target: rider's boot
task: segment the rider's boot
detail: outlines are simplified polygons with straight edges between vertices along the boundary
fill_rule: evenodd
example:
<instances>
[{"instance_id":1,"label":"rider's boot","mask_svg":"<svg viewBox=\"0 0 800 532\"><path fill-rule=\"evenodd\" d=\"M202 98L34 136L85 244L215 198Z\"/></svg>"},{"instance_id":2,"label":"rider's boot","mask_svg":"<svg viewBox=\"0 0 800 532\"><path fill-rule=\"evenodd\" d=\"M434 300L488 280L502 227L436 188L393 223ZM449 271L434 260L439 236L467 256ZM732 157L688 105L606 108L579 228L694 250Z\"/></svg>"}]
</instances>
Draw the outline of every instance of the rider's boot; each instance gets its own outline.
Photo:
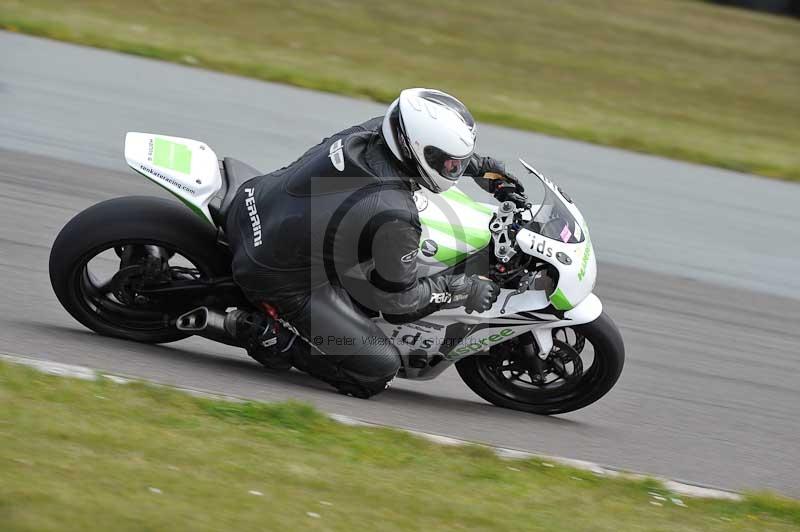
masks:
<instances>
[{"instance_id":1,"label":"rider's boot","mask_svg":"<svg viewBox=\"0 0 800 532\"><path fill-rule=\"evenodd\" d=\"M244 313L237 316L235 327L235 336L243 340L247 351L250 356L269 369L276 370L289 370L292 365L291 349L296 338L294 334L281 326L275 319L260 312Z\"/></svg>"}]
</instances>

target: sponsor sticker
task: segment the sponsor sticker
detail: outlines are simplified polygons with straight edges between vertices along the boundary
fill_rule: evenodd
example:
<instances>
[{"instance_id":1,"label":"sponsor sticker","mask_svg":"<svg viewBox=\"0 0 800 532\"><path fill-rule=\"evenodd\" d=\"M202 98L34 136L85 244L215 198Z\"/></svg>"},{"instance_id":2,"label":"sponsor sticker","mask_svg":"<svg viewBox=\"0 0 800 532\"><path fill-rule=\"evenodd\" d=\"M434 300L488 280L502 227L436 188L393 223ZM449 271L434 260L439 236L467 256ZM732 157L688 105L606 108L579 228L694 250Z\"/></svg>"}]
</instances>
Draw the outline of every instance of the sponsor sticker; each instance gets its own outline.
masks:
<instances>
[{"instance_id":1,"label":"sponsor sticker","mask_svg":"<svg viewBox=\"0 0 800 532\"><path fill-rule=\"evenodd\" d=\"M253 234L253 246L258 248L262 243L262 233L260 219L257 211L256 202L254 196L254 188L246 188L245 191L247 194L245 201L245 205L247 209L251 222Z\"/></svg>"},{"instance_id":2,"label":"sponsor sticker","mask_svg":"<svg viewBox=\"0 0 800 532\"><path fill-rule=\"evenodd\" d=\"M569 241L572 236L572 233L569 228L568 225L565 224L561 232L560 233L560 237L564 243L570 242Z\"/></svg>"},{"instance_id":3,"label":"sponsor sticker","mask_svg":"<svg viewBox=\"0 0 800 532\"><path fill-rule=\"evenodd\" d=\"M419 192L415 192L413 196L415 204L419 213L423 211L428 207L429 202L428 198Z\"/></svg>"},{"instance_id":4,"label":"sponsor sticker","mask_svg":"<svg viewBox=\"0 0 800 532\"><path fill-rule=\"evenodd\" d=\"M562 252L558 252L556 255L557 260L562 263L566 265L571 265L572 261L570 257L566 254Z\"/></svg>"},{"instance_id":5,"label":"sponsor sticker","mask_svg":"<svg viewBox=\"0 0 800 532\"><path fill-rule=\"evenodd\" d=\"M167 183L180 190L188 193L192 195L197 195L197 191L187 186L178 180L165 175L149 167L139 163L139 169L147 175L152 176Z\"/></svg>"},{"instance_id":6,"label":"sponsor sticker","mask_svg":"<svg viewBox=\"0 0 800 532\"><path fill-rule=\"evenodd\" d=\"M185 174L191 174L191 168L192 152L189 147L183 144L156 137L154 141L154 145L152 153L152 160L153 164L164 168Z\"/></svg>"},{"instance_id":7,"label":"sponsor sticker","mask_svg":"<svg viewBox=\"0 0 800 532\"><path fill-rule=\"evenodd\" d=\"M415 249L401 257L401 262L405 263L409 263L413 261L416 257L418 253L419 249Z\"/></svg>"},{"instance_id":8,"label":"sponsor sticker","mask_svg":"<svg viewBox=\"0 0 800 532\"><path fill-rule=\"evenodd\" d=\"M425 239L422 243L420 248L423 255L427 257L433 257L438 251L438 244L434 241L430 239Z\"/></svg>"},{"instance_id":9,"label":"sponsor sticker","mask_svg":"<svg viewBox=\"0 0 800 532\"><path fill-rule=\"evenodd\" d=\"M464 345L453 350L452 355L465 355L485 351L493 345L505 340L514 334L514 330L507 328L500 331L499 332L481 340L476 340L470 341Z\"/></svg>"},{"instance_id":10,"label":"sponsor sticker","mask_svg":"<svg viewBox=\"0 0 800 532\"><path fill-rule=\"evenodd\" d=\"M343 153L343 144L341 138L331 145L329 152L329 157L334 167L339 171L344 171L345 163Z\"/></svg>"},{"instance_id":11,"label":"sponsor sticker","mask_svg":"<svg viewBox=\"0 0 800 532\"><path fill-rule=\"evenodd\" d=\"M442 292L444 293L432 293L430 299L430 303L448 303L451 301L452 297L450 293Z\"/></svg>"},{"instance_id":12,"label":"sponsor sticker","mask_svg":"<svg viewBox=\"0 0 800 532\"><path fill-rule=\"evenodd\" d=\"M581 267L578 273L578 277L579 281L583 281L585 276L590 256L591 256L592 248L591 243L587 241L581 261Z\"/></svg>"}]
</instances>

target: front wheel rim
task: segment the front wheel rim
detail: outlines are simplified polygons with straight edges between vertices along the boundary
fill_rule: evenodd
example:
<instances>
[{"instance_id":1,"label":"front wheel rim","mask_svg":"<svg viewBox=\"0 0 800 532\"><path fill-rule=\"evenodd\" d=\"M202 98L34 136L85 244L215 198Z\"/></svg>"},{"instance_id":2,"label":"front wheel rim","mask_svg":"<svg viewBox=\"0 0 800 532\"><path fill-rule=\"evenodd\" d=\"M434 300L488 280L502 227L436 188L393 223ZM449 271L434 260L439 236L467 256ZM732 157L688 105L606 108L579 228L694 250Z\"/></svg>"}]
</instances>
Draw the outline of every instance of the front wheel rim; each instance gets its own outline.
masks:
<instances>
[{"instance_id":1,"label":"front wheel rim","mask_svg":"<svg viewBox=\"0 0 800 532\"><path fill-rule=\"evenodd\" d=\"M581 354L561 340L554 340L554 351L558 348L565 351L569 348L581 358L580 367L580 375L571 382L567 379L560 379L546 382L544 386L535 386L527 382L508 378L508 372L503 371L504 362L509 359L495 353L479 356L476 362L476 368L482 379L493 392L507 399L521 404L552 405L558 404L584 397L589 394L598 382L602 381L607 365L603 359L602 353L593 348L594 355L591 364L588 368L583 367L583 347L587 344L592 345L590 340L581 338Z\"/></svg>"}]
</instances>

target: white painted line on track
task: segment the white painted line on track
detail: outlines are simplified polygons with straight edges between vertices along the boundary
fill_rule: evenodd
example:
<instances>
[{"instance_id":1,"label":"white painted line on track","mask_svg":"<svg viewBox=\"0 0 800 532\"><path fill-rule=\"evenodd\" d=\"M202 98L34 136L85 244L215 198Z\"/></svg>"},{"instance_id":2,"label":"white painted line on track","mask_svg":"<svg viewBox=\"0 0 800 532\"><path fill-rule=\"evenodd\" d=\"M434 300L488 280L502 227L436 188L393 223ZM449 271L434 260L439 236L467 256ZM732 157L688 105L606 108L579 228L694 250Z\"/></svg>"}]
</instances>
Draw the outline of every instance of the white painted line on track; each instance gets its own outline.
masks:
<instances>
[{"instance_id":1,"label":"white painted line on track","mask_svg":"<svg viewBox=\"0 0 800 532\"><path fill-rule=\"evenodd\" d=\"M364 421L345 415L332 413L327 416L334 421L351 426L367 426L391 428L395 430L401 430L437 444L450 446L477 445L492 449L497 456L504 459L517 460L535 459L558 464L580 470L589 471L600 476L616 477L634 480L654 479L661 482L666 489L674 493L689 497L732 500L737 501L742 500L742 496L738 493L681 482L662 477L633 473L606 467L592 462L486 445L437 434L388 426ZM87 380L107 379L119 384L124 384L143 379L137 379L110 374L87 367L42 360L6 353L0 353L0 360L31 367L44 373ZM249 401L245 398L223 395L185 387L165 385L151 382L152 384L176 389L195 396L227 401L240 402Z\"/></svg>"}]
</instances>

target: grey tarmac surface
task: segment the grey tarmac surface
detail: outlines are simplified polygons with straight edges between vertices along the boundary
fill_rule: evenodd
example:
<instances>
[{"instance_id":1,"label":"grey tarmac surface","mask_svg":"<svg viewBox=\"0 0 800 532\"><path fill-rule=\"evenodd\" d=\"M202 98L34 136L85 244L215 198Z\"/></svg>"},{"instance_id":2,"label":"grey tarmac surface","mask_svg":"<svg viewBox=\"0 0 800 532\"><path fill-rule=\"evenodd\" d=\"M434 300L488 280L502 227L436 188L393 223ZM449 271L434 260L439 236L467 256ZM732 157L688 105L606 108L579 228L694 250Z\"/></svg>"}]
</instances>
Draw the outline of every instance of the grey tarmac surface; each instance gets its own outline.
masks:
<instances>
[{"instance_id":1,"label":"grey tarmac surface","mask_svg":"<svg viewBox=\"0 0 800 532\"><path fill-rule=\"evenodd\" d=\"M238 351L195 338L166 346L149 346L100 337L86 331L61 309L50 288L47 272L48 249L61 226L78 211L102 199L128 194L162 194L160 190L125 169L121 147L125 130L150 131L202 139L222 155L233 155L267 170L283 164L333 130L380 113L380 105L0 32L0 267L5 283L0 305L0 351L89 366L161 382L265 400L293 398L311 401L324 410L372 421L520 449L581 459L728 489L773 489L800 497L800 411L799 298L800 186L490 126L481 126L480 150L512 160L520 154L566 187L586 212L600 257L599 295L623 332L629 357L617 387L602 401L578 412L549 419L493 408L467 390L453 370L428 383L398 381L390 391L368 402L332 394L326 386L298 373L270 375Z\"/></svg>"}]
</instances>

